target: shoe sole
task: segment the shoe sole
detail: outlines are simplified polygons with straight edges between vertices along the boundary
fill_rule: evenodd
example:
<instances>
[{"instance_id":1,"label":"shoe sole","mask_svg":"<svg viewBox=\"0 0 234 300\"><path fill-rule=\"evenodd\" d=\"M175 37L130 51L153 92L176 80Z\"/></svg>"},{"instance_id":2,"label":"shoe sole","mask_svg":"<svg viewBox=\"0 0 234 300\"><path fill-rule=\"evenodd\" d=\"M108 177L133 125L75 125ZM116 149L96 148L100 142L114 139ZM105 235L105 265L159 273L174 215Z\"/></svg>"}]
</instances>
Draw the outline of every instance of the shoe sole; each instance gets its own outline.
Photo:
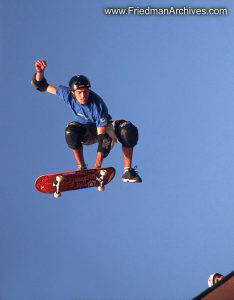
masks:
<instances>
[{"instance_id":1,"label":"shoe sole","mask_svg":"<svg viewBox=\"0 0 234 300\"><path fill-rule=\"evenodd\" d=\"M143 181L140 179L141 180L137 179L138 180L131 179L133 180L129 179L123 179L121 180L125 183L129 182L130 183L140 183Z\"/></svg>"}]
</instances>

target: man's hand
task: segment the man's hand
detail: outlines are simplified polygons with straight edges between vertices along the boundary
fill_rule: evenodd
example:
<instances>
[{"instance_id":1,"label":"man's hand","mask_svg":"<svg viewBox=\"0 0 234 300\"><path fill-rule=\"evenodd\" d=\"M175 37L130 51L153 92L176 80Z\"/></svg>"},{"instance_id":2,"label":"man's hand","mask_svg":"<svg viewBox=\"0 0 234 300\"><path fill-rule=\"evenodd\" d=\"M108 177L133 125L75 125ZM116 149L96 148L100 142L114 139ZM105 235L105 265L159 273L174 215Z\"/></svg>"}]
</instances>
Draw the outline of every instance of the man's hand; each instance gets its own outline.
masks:
<instances>
[{"instance_id":1,"label":"man's hand","mask_svg":"<svg viewBox=\"0 0 234 300\"><path fill-rule=\"evenodd\" d=\"M45 60L37 60L35 64L35 68L37 72L36 75L36 79L37 81L41 81L43 79L44 75L43 73L47 66L47 64Z\"/></svg>"},{"instance_id":2,"label":"man's hand","mask_svg":"<svg viewBox=\"0 0 234 300\"><path fill-rule=\"evenodd\" d=\"M103 156L101 152L98 152L96 158L96 160L95 164L93 168L96 169L97 169L101 168L103 160Z\"/></svg>"},{"instance_id":3,"label":"man's hand","mask_svg":"<svg viewBox=\"0 0 234 300\"><path fill-rule=\"evenodd\" d=\"M47 65L47 62L44 60L37 60L35 64L35 68L37 72L42 72L46 69Z\"/></svg>"}]
</instances>

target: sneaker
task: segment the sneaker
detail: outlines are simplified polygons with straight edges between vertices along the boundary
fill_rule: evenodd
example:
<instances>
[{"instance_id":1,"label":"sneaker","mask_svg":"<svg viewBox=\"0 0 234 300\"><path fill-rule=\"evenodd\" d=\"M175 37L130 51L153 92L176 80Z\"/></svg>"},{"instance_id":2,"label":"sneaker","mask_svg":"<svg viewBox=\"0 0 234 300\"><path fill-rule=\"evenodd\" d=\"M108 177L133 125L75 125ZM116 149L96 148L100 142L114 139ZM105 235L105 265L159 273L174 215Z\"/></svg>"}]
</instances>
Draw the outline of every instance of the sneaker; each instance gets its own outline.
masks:
<instances>
[{"instance_id":1,"label":"sneaker","mask_svg":"<svg viewBox=\"0 0 234 300\"><path fill-rule=\"evenodd\" d=\"M125 170L122 176L122 181L125 182L134 183L138 183L142 182L142 180L140 176L139 177L137 170L136 172L136 167L132 168L126 169Z\"/></svg>"},{"instance_id":2,"label":"sneaker","mask_svg":"<svg viewBox=\"0 0 234 300\"><path fill-rule=\"evenodd\" d=\"M78 165L78 171L85 170L87 169L87 165L81 166L82 165Z\"/></svg>"}]
</instances>

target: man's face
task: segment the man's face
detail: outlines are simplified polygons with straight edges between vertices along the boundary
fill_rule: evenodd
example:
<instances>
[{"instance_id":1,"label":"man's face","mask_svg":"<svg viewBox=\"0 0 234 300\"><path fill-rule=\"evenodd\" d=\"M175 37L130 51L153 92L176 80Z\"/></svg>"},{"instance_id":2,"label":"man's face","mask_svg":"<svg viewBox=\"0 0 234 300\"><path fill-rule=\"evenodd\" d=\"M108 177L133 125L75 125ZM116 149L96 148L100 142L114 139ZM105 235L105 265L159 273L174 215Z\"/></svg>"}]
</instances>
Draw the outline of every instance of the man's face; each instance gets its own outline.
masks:
<instances>
[{"instance_id":1,"label":"man's face","mask_svg":"<svg viewBox=\"0 0 234 300\"><path fill-rule=\"evenodd\" d=\"M86 105L88 102L90 92L89 87L81 87L83 88L79 88L73 92L73 94L78 102L82 105Z\"/></svg>"}]
</instances>

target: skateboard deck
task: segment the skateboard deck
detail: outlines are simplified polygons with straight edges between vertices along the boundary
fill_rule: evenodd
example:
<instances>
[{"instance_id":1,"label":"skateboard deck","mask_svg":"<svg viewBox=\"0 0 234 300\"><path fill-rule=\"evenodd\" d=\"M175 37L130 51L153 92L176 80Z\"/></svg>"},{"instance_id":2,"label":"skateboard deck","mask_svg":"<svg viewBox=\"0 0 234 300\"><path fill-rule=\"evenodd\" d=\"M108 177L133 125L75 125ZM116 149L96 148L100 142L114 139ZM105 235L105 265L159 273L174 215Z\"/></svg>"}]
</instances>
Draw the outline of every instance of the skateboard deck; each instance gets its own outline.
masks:
<instances>
[{"instance_id":1,"label":"skateboard deck","mask_svg":"<svg viewBox=\"0 0 234 300\"><path fill-rule=\"evenodd\" d=\"M36 189L40 192L47 194L53 194L56 198L60 197L62 192L75 190L93 187L98 187L98 191L104 191L105 187L104 186L108 184L114 178L115 174L115 169L112 167L106 167L108 168L94 169L89 169L78 171L66 172L54 174L43 175L37 178L35 185Z\"/></svg>"}]
</instances>

